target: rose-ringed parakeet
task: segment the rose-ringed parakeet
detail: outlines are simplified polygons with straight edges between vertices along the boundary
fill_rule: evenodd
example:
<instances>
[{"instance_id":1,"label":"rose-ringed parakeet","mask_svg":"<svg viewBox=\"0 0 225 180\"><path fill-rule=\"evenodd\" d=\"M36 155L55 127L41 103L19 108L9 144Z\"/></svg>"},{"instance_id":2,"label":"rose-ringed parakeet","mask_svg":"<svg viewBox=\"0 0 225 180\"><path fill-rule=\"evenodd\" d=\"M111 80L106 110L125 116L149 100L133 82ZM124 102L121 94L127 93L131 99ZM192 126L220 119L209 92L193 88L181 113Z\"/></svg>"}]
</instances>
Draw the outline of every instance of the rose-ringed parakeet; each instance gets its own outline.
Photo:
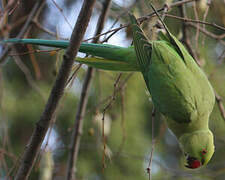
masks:
<instances>
[{"instance_id":1,"label":"rose-ringed parakeet","mask_svg":"<svg viewBox=\"0 0 225 180\"><path fill-rule=\"evenodd\" d=\"M208 126L209 117L213 109L215 98L213 90L206 76L198 66L182 44L171 34L165 24L164 24L156 10L152 7L163 24L167 34L162 41L156 41L150 42L144 34L133 15L130 15L131 24L133 33L133 39L137 60L149 91L152 97L153 103L156 109L162 113L166 118L168 126L176 136L186 157L186 167L189 168L194 169L207 164L213 155L214 151L213 135Z\"/></svg>"},{"instance_id":2,"label":"rose-ringed parakeet","mask_svg":"<svg viewBox=\"0 0 225 180\"><path fill-rule=\"evenodd\" d=\"M168 126L177 138L183 152L186 157L186 167L193 169L206 165L211 158L214 152L213 135L208 126L209 117L214 105L215 98L213 90L206 76L198 66L183 45L169 31L162 21L168 35L161 35L161 40L154 41L150 42L144 34L134 16L130 14L130 18L133 35L134 47L132 46L127 48L105 44L82 43L79 51L93 55L98 57L76 58L77 61L97 68L116 71L141 71L143 75L147 87L152 97L155 108L165 116ZM3 42L33 44L63 48L68 47L69 41L53 40L29 39L10 39Z\"/></svg>"}]
</instances>

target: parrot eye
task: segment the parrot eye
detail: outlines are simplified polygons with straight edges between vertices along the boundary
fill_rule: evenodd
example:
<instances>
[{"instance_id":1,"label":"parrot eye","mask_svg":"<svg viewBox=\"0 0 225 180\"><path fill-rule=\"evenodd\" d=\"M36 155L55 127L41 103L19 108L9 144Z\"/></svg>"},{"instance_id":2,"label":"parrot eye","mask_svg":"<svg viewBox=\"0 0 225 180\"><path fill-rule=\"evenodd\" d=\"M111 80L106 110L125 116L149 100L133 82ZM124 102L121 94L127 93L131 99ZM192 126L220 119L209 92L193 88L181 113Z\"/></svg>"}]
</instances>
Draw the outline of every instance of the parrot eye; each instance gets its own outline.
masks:
<instances>
[{"instance_id":1,"label":"parrot eye","mask_svg":"<svg viewBox=\"0 0 225 180\"><path fill-rule=\"evenodd\" d=\"M205 150L204 148L201 152L202 156L202 164L204 164L205 158L204 156L207 152L206 148Z\"/></svg>"},{"instance_id":2,"label":"parrot eye","mask_svg":"<svg viewBox=\"0 0 225 180\"><path fill-rule=\"evenodd\" d=\"M205 155L207 152L207 150L203 149L201 153L203 154L201 155Z\"/></svg>"}]
</instances>

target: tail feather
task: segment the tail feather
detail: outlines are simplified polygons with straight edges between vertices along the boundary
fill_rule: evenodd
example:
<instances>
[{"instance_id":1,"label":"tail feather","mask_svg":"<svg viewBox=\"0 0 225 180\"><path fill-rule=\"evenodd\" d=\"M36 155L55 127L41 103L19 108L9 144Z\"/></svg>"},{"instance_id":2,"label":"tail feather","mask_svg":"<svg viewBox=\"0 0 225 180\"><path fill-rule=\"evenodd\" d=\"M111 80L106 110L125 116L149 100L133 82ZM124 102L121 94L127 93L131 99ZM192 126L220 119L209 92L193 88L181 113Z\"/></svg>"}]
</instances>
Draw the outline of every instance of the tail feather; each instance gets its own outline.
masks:
<instances>
[{"instance_id":1,"label":"tail feather","mask_svg":"<svg viewBox=\"0 0 225 180\"><path fill-rule=\"evenodd\" d=\"M77 62L88 65L89 66L100 69L114 71L140 71L140 69L134 64L129 64L125 62L109 60L110 59L105 59L96 57L92 57L82 58L77 57L76 60Z\"/></svg>"},{"instance_id":2,"label":"tail feather","mask_svg":"<svg viewBox=\"0 0 225 180\"><path fill-rule=\"evenodd\" d=\"M135 52L133 47L128 47L128 48L117 46L106 44L83 43L82 43L80 47L79 51L93 56L98 56L94 58L78 58L76 59L77 61L97 68L116 71L139 71L139 67L137 64ZM61 40L54 40L34 39L7 39L9 40L4 40L3 43L9 43L30 44L39 45L51 47L63 48L67 48L69 44L69 41Z\"/></svg>"},{"instance_id":3,"label":"tail feather","mask_svg":"<svg viewBox=\"0 0 225 180\"><path fill-rule=\"evenodd\" d=\"M51 47L63 48L67 48L69 44L69 41L63 40L52 40L36 39L21 39L11 38L13 39L8 39L3 41L3 42L8 43L13 43L17 44L15 43L24 44L28 44L41 45Z\"/></svg>"}]
</instances>

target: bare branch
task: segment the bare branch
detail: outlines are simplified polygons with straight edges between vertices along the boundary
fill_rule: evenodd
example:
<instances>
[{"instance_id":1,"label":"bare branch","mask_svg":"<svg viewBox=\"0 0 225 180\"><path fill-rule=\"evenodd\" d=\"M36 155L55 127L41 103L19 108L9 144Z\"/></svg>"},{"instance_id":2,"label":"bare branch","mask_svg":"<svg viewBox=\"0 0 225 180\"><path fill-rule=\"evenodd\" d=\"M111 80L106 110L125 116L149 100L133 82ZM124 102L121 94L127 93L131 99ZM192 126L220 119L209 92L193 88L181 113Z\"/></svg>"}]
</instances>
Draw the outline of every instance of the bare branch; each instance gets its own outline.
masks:
<instances>
[{"instance_id":1,"label":"bare branch","mask_svg":"<svg viewBox=\"0 0 225 180\"><path fill-rule=\"evenodd\" d=\"M103 170L104 172L105 164L105 157L106 143L104 131L104 127L105 115L106 111L110 108L111 108L112 104L115 100L116 96L116 92L118 84L122 75L122 73L120 73L116 80L114 84L114 89L113 94L107 105L103 110L102 123L102 141L104 146L103 147L102 165Z\"/></svg>"},{"instance_id":2,"label":"bare branch","mask_svg":"<svg viewBox=\"0 0 225 180\"><path fill-rule=\"evenodd\" d=\"M152 111L152 117L151 115L152 119L151 118L152 122L152 133L151 131L152 135L152 144L151 151L150 155L149 162L147 169L147 173L149 174L149 180L151 179L151 167L153 159L154 148L155 146L155 140L156 142L154 135L154 123L156 112L156 110L153 106Z\"/></svg>"},{"instance_id":3,"label":"bare branch","mask_svg":"<svg viewBox=\"0 0 225 180\"><path fill-rule=\"evenodd\" d=\"M89 68L86 74L83 87L82 86L82 90L80 100L77 111L75 120L75 124L71 138L70 152L68 161L67 176L66 180L70 180L75 178L76 166L77 159L79 150L80 143L80 139L82 134L83 120L84 115L86 110L86 106L88 98L88 92L90 88L91 80L94 72L93 70Z\"/></svg>"},{"instance_id":4,"label":"bare branch","mask_svg":"<svg viewBox=\"0 0 225 180\"><path fill-rule=\"evenodd\" d=\"M86 106L88 98L88 94L91 82L92 77L94 73L94 69L89 67L87 71L82 89L80 100L78 107L77 114L76 112L75 124L72 135L71 139L70 152L68 163L67 175L66 179L69 180L74 179L76 174L76 164L79 150L80 146L80 141L82 132L83 124L83 118L86 110ZM110 6L111 0L105 0L102 12L99 18L97 26L96 35L100 34L104 26L104 23L107 16L107 12L108 12ZM98 42L99 37L95 37L93 40L94 44Z\"/></svg>"},{"instance_id":5,"label":"bare branch","mask_svg":"<svg viewBox=\"0 0 225 180\"><path fill-rule=\"evenodd\" d=\"M35 161L41 145L48 129L50 124L50 120L51 120L54 113L64 92L65 86L66 86L66 82L69 76L74 60L79 48L82 39L86 29L91 16L95 0L84 0L83 6L81 10L75 27L72 34L69 46L67 49L63 58L63 62L61 66L60 70L50 95L44 111L40 119L36 124L35 130L34 130L21 161L21 164L17 172L15 180L26 180L28 177Z\"/></svg>"},{"instance_id":6,"label":"bare branch","mask_svg":"<svg viewBox=\"0 0 225 180\"><path fill-rule=\"evenodd\" d=\"M206 35L217 40L224 45L225 45L225 41L221 39L224 39L225 37L225 33L220 35L217 35L212 33L208 31L204 28L203 27L199 27L199 30ZM189 22L188 21L187 25L192 27L197 28L197 25L193 23Z\"/></svg>"},{"instance_id":7,"label":"bare branch","mask_svg":"<svg viewBox=\"0 0 225 180\"><path fill-rule=\"evenodd\" d=\"M214 91L216 99L216 101L218 105L222 118L225 120L225 110L222 102L222 98Z\"/></svg>"},{"instance_id":8,"label":"bare branch","mask_svg":"<svg viewBox=\"0 0 225 180\"><path fill-rule=\"evenodd\" d=\"M119 88L118 86L115 90L115 94L116 94L120 91L122 91L122 90L125 86L127 82L132 76L134 73L132 72L131 74L130 72L122 83L120 83ZM95 106L86 113L88 113L92 112L94 110L104 103L108 102L111 98L112 100L113 95L111 95L107 97L102 100Z\"/></svg>"},{"instance_id":9,"label":"bare branch","mask_svg":"<svg viewBox=\"0 0 225 180\"><path fill-rule=\"evenodd\" d=\"M199 61L196 53L193 49L191 45L190 39L188 35L188 31L186 21L184 21L182 25L182 40L181 40L185 45L187 49L192 56L195 60L196 62L199 66L201 65L200 61ZM179 5L179 10L181 15L182 16L178 18L188 19L187 18L186 10L184 5L183 3L180 7ZM166 14L167 16L169 15L167 14Z\"/></svg>"},{"instance_id":10,"label":"bare branch","mask_svg":"<svg viewBox=\"0 0 225 180\"><path fill-rule=\"evenodd\" d=\"M211 0L208 0L207 2L207 6L203 17L203 21L207 21L206 20L209 10L211 4ZM204 45L205 40L205 36L204 36L202 41L202 45ZM203 28L205 31L205 26L203 23Z\"/></svg>"},{"instance_id":11,"label":"bare branch","mask_svg":"<svg viewBox=\"0 0 225 180\"><path fill-rule=\"evenodd\" d=\"M214 27L215 28L219 29L223 31L225 31L225 27L220 26L214 23L212 23L201 21L194 20L180 17L171 15L170 14L166 14L167 17L176 18L176 19L181 20L187 22L192 22L196 23L203 24ZM129 24L124 24L117 28L115 28L106 32L100 34L94 37L90 38L89 38L83 41L88 41L97 37L99 37L107 34L113 32L117 32L122 29L129 26ZM141 24L142 22L147 20L156 15L155 14L154 12L152 13L151 13L145 16L141 17L137 19ZM188 3L193 1L195 0L184 0L182 1L181 1L174 3L170 5L170 9L172 7L180 6L182 4ZM159 12L164 11L165 8L167 8L165 5L163 8L156 10Z\"/></svg>"},{"instance_id":12,"label":"bare branch","mask_svg":"<svg viewBox=\"0 0 225 180\"><path fill-rule=\"evenodd\" d=\"M199 30L200 24L197 24L196 32L195 39L195 44L196 52L198 52L198 48L199 34ZM199 20L199 16L197 10L197 9L196 5L197 7L196 2L195 0L193 3L193 7L196 21L197 20Z\"/></svg>"},{"instance_id":13,"label":"bare branch","mask_svg":"<svg viewBox=\"0 0 225 180\"><path fill-rule=\"evenodd\" d=\"M53 3L60 12L69 26L71 29L72 31L73 28L69 21L65 15L62 8L60 8L60 6L54 1L56 0L52 0Z\"/></svg>"},{"instance_id":14,"label":"bare branch","mask_svg":"<svg viewBox=\"0 0 225 180\"><path fill-rule=\"evenodd\" d=\"M220 30L225 31L225 27L217 25L218 24L203 21L190 19L176 16L170 14L166 14L167 17L173 18L184 21L185 22L191 22L203 24L216 28Z\"/></svg>"}]
</instances>

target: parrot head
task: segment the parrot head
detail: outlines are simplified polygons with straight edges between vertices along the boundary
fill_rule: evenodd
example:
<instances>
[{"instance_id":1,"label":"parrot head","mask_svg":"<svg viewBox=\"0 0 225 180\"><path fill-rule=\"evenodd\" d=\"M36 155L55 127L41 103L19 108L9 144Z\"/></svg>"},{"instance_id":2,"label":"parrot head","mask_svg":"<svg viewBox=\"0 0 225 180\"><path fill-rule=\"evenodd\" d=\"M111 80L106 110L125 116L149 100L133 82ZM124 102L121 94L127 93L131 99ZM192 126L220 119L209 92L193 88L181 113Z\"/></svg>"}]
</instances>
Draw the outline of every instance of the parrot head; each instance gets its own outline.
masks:
<instances>
[{"instance_id":1,"label":"parrot head","mask_svg":"<svg viewBox=\"0 0 225 180\"><path fill-rule=\"evenodd\" d=\"M214 152L213 135L210 130L202 131L203 130L199 131L196 131L192 133L187 133L182 136L179 138L181 147L184 153L184 154L186 161L185 167L189 168L190 169L195 169L203 166L207 164L211 158Z\"/></svg>"}]
</instances>

